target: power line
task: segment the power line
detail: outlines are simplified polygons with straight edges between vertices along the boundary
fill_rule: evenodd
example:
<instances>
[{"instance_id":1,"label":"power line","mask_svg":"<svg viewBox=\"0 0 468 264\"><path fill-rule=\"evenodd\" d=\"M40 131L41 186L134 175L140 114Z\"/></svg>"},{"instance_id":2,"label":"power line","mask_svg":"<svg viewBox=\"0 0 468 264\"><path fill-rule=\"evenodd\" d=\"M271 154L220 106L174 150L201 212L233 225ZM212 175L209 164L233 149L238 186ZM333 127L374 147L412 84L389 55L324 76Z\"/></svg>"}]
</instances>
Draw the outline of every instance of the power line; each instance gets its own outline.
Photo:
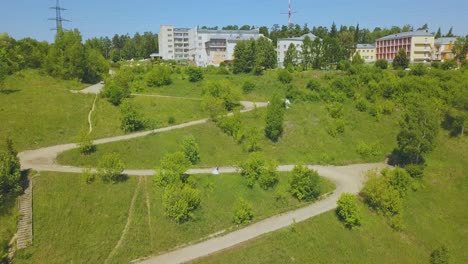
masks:
<instances>
[{"instance_id":1,"label":"power line","mask_svg":"<svg viewBox=\"0 0 468 264\"><path fill-rule=\"evenodd\" d=\"M62 18L61 13L63 11L68 10L66 9L61 7L60 4L59 0L56 0L56 5L49 8L55 10L56 14L56 17L54 18L49 18L49 20L55 20L56 22L56 28L52 28L51 30L53 30L62 31L63 29L62 22L71 22L70 20Z\"/></svg>"}]
</instances>

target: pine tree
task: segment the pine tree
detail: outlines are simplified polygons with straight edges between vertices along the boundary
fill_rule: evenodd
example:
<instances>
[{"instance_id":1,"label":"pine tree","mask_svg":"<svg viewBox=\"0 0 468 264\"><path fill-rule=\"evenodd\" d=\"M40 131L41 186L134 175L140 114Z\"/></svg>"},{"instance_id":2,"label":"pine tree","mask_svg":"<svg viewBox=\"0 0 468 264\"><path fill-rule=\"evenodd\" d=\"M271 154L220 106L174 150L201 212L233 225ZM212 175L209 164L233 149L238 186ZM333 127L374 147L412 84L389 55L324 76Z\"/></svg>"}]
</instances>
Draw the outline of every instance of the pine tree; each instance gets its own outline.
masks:
<instances>
[{"instance_id":1,"label":"pine tree","mask_svg":"<svg viewBox=\"0 0 468 264\"><path fill-rule=\"evenodd\" d=\"M442 36L441 32L441 28L439 26L437 33L436 32L435 37L436 39L441 37Z\"/></svg>"},{"instance_id":2,"label":"pine tree","mask_svg":"<svg viewBox=\"0 0 468 264\"><path fill-rule=\"evenodd\" d=\"M409 65L409 60L407 57L406 50L402 48L402 49L399 50L393 61L393 68L398 69L406 69Z\"/></svg>"}]
</instances>

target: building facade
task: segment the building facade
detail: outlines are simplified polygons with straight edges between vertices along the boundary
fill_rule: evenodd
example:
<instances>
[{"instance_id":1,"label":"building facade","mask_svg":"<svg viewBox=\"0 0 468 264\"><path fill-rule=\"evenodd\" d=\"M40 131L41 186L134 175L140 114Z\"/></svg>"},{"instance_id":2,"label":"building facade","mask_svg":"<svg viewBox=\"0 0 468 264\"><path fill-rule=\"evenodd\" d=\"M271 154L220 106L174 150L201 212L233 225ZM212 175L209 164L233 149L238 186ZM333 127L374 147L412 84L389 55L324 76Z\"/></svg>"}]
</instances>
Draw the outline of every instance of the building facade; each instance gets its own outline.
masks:
<instances>
[{"instance_id":1,"label":"building facade","mask_svg":"<svg viewBox=\"0 0 468 264\"><path fill-rule=\"evenodd\" d=\"M308 35L312 42L316 39L315 35L311 33L298 37L288 38L278 39L277 42L277 51L278 67L283 68L284 68L284 61L286 54L287 51L290 45L291 44L292 44L296 47L296 51L300 54L302 51L302 45L305 38Z\"/></svg>"},{"instance_id":2,"label":"building facade","mask_svg":"<svg viewBox=\"0 0 468 264\"><path fill-rule=\"evenodd\" d=\"M376 61L376 48L375 44L357 44L355 53L353 54L359 54L363 60L367 63L371 63Z\"/></svg>"},{"instance_id":3,"label":"building facade","mask_svg":"<svg viewBox=\"0 0 468 264\"><path fill-rule=\"evenodd\" d=\"M453 48L455 43L456 39L455 37L446 37L442 38L439 38L435 40L434 45L434 49L433 60L438 61L444 61L450 59L454 59L454 55L452 51Z\"/></svg>"},{"instance_id":4,"label":"building facade","mask_svg":"<svg viewBox=\"0 0 468 264\"><path fill-rule=\"evenodd\" d=\"M434 40L434 36L426 31L416 31L412 32L405 32L387 36L376 40L376 59L384 59L389 61L393 61L393 60L400 49L405 49L410 62L420 62L429 61L433 58Z\"/></svg>"},{"instance_id":5,"label":"building facade","mask_svg":"<svg viewBox=\"0 0 468 264\"><path fill-rule=\"evenodd\" d=\"M212 65L217 66L224 61L233 59L234 49L237 42L241 40L258 39L263 36L258 29L248 30L211 30L195 28L176 28L172 26L161 26L159 37L159 52L161 57L165 60L186 60L191 61L198 66L207 66Z\"/></svg>"}]
</instances>

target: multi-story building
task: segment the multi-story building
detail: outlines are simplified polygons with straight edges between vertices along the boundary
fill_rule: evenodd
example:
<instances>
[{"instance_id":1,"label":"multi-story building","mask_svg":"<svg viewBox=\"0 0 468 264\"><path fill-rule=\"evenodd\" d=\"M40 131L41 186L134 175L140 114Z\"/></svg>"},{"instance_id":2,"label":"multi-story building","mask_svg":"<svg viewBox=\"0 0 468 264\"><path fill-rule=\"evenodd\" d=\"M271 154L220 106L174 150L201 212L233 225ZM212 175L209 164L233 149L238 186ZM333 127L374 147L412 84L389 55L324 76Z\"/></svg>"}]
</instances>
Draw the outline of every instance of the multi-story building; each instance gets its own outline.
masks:
<instances>
[{"instance_id":1,"label":"multi-story building","mask_svg":"<svg viewBox=\"0 0 468 264\"><path fill-rule=\"evenodd\" d=\"M371 63L376 61L376 48L375 44L357 44L355 54L359 54L363 60L367 63Z\"/></svg>"},{"instance_id":2,"label":"multi-story building","mask_svg":"<svg viewBox=\"0 0 468 264\"><path fill-rule=\"evenodd\" d=\"M188 60L193 62L198 66L204 66L213 65L217 66L222 62L228 60L232 60L235 46L238 41L252 39L256 40L263 36L258 29L248 30L211 30L195 28L190 29L186 28L175 28L172 26L161 26L159 37L159 48L160 56L166 60Z\"/></svg>"},{"instance_id":3,"label":"multi-story building","mask_svg":"<svg viewBox=\"0 0 468 264\"><path fill-rule=\"evenodd\" d=\"M302 45L305 38L307 35L312 40L310 41L314 41L316 37L314 34L310 33L299 37L286 38L278 39L277 42L277 52L278 66L282 68L284 67L284 61L286 53L291 43L292 44L296 47L297 52L301 53L302 51Z\"/></svg>"},{"instance_id":4,"label":"multi-story building","mask_svg":"<svg viewBox=\"0 0 468 264\"><path fill-rule=\"evenodd\" d=\"M450 59L454 59L454 55L452 51L453 48L456 40L456 37L445 37L443 38L439 38L435 40L434 45L434 49L433 60L440 61L442 61Z\"/></svg>"},{"instance_id":5,"label":"multi-story building","mask_svg":"<svg viewBox=\"0 0 468 264\"><path fill-rule=\"evenodd\" d=\"M434 36L426 30L420 30L422 31L405 32L387 36L376 40L376 59L385 59L391 61L393 60L400 49L405 49L410 62L422 62L431 60L434 46Z\"/></svg>"}]
</instances>

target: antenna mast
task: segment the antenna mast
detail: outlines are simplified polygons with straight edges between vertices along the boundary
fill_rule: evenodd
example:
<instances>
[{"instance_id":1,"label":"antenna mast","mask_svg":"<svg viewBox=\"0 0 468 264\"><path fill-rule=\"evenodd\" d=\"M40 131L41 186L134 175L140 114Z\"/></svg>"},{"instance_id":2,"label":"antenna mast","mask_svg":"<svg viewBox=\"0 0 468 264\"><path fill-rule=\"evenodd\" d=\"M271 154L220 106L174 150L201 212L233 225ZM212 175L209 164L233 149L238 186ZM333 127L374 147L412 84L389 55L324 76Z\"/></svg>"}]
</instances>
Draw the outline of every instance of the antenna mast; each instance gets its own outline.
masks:
<instances>
[{"instance_id":1,"label":"antenna mast","mask_svg":"<svg viewBox=\"0 0 468 264\"><path fill-rule=\"evenodd\" d=\"M62 11L68 10L67 9L60 7L60 5L59 0L56 0L56 5L52 7L49 8L52 9L56 11L56 17L54 18L49 18L49 20L55 20L56 22L56 28L50 29L52 30L63 31L62 22L70 22L72 21L62 18L61 14L61 10Z\"/></svg>"},{"instance_id":2,"label":"antenna mast","mask_svg":"<svg viewBox=\"0 0 468 264\"><path fill-rule=\"evenodd\" d=\"M288 3L288 12L286 13L282 13L280 14L284 14L288 15L288 25L291 25L291 22L292 14L294 14L298 12L293 12L291 6L291 0L289 0Z\"/></svg>"}]
</instances>

